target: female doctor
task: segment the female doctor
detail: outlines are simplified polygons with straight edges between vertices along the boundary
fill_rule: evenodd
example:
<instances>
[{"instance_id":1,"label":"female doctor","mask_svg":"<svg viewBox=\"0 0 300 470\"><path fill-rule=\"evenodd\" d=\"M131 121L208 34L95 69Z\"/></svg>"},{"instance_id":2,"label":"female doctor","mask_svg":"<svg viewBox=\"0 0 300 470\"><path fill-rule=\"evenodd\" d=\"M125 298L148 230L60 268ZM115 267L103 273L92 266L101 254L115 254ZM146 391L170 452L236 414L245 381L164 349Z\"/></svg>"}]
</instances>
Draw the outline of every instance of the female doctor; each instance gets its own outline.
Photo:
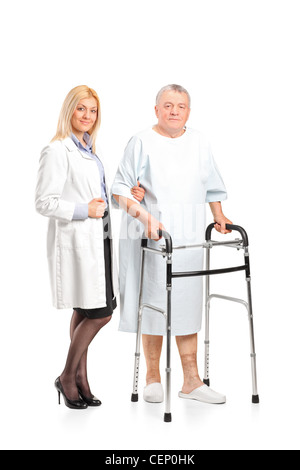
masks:
<instances>
[{"instance_id":1,"label":"female doctor","mask_svg":"<svg viewBox=\"0 0 300 470\"><path fill-rule=\"evenodd\" d=\"M60 404L60 394L62 394L67 407L74 409L84 409L90 406L100 406L101 402L91 393L87 372L87 354L89 345L96 335L110 320L116 305L117 274L114 266L107 190L103 165L96 153L95 146L96 137L100 126L100 102L96 92L86 86L78 86L71 90L66 97L61 110L56 134L51 143L42 150L36 189L36 209L42 215L49 217L47 249L53 300L54 306L59 309L74 308L70 329L71 342L64 370L55 382ZM143 199L143 190L135 187L135 195L138 200Z\"/></svg>"}]
</instances>

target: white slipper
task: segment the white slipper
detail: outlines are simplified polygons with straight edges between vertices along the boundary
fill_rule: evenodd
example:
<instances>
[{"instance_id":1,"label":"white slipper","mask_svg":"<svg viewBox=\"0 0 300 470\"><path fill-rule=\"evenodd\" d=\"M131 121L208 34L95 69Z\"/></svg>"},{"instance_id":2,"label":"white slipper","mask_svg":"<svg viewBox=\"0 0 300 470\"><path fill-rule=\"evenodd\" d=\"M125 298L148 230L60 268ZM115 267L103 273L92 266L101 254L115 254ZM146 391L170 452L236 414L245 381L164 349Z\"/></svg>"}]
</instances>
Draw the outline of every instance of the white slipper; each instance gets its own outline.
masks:
<instances>
[{"instance_id":1,"label":"white slipper","mask_svg":"<svg viewBox=\"0 0 300 470\"><path fill-rule=\"evenodd\" d=\"M225 396L218 393L209 388L207 385L204 385L187 394L185 394L181 392L179 392L179 397L182 398L196 400L204 403L215 404L222 404L226 403L226 398Z\"/></svg>"},{"instance_id":2,"label":"white slipper","mask_svg":"<svg viewBox=\"0 0 300 470\"><path fill-rule=\"evenodd\" d=\"M164 400L164 393L163 388L161 383L152 383L144 388L144 392L143 396L145 401L151 403L162 403Z\"/></svg>"}]
</instances>

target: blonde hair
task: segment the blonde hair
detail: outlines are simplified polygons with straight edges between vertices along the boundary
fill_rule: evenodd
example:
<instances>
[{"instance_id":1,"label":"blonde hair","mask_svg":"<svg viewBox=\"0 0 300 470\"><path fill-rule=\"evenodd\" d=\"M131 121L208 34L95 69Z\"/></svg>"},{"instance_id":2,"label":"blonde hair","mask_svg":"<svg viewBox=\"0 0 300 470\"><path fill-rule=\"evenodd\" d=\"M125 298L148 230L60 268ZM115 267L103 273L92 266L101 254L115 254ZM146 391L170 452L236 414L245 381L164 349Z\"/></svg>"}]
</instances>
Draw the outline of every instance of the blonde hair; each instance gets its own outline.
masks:
<instances>
[{"instance_id":1,"label":"blonde hair","mask_svg":"<svg viewBox=\"0 0 300 470\"><path fill-rule=\"evenodd\" d=\"M97 133L99 129L101 121L100 101L96 91L90 88L85 85L81 85L74 88L69 92L65 99L61 109L58 122L56 135L53 137L52 142L56 140L61 140L71 135L72 129L71 120L76 107L81 99L90 98L92 97L96 99L97 103L97 118L95 124L89 132L91 139L92 149L95 154L95 145Z\"/></svg>"}]
</instances>

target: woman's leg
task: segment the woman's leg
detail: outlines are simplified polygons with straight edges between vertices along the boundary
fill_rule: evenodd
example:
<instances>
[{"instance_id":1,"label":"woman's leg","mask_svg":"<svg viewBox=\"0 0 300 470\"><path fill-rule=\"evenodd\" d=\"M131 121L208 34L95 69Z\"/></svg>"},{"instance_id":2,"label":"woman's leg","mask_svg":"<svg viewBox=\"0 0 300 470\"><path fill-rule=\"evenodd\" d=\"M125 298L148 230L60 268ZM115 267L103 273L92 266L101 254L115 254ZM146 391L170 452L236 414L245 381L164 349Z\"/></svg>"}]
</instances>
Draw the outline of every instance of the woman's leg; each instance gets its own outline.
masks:
<instances>
[{"instance_id":1,"label":"woman's leg","mask_svg":"<svg viewBox=\"0 0 300 470\"><path fill-rule=\"evenodd\" d=\"M88 348L83 354L79 362L76 375L76 383L80 388L84 395L89 398L93 396L91 392L90 387L88 382L87 371L87 358ZM71 342L75 331L77 327L85 318L74 309L73 315L71 320L70 331Z\"/></svg>"},{"instance_id":2,"label":"woman's leg","mask_svg":"<svg viewBox=\"0 0 300 470\"><path fill-rule=\"evenodd\" d=\"M61 375L60 379L66 395L70 400L77 400L79 396L76 382L76 378L79 372L79 374L84 383L85 376L87 382L86 365L87 349L90 344L99 331L110 321L111 316L97 319L79 318L79 314L74 312L71 323L71 342L70 346L64 371Z\"/></svg>"}]
</instances>

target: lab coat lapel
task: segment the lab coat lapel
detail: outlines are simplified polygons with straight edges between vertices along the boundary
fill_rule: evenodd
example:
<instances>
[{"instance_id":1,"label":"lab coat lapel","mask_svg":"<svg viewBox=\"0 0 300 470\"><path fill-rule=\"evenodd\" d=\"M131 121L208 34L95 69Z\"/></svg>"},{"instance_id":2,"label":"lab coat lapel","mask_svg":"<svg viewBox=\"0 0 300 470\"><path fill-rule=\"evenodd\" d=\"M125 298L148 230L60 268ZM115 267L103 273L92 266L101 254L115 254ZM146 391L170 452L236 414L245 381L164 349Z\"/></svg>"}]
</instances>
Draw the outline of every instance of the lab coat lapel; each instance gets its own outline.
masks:
<instances>
[{"instance_id":1,"label":"lab coat lapel","mask_svg":"<svg viewBox=\"0 0 300 470\"><path fill-rule=\"evenodd\" d=\"M69 136L67 138L63 140L63 143L69 152L80 152L78 153L82 156L81 157L89 160L93 160L93 158L89 157L85 152L81 152L80 150Z\"/></svg>"}]
</instances>

